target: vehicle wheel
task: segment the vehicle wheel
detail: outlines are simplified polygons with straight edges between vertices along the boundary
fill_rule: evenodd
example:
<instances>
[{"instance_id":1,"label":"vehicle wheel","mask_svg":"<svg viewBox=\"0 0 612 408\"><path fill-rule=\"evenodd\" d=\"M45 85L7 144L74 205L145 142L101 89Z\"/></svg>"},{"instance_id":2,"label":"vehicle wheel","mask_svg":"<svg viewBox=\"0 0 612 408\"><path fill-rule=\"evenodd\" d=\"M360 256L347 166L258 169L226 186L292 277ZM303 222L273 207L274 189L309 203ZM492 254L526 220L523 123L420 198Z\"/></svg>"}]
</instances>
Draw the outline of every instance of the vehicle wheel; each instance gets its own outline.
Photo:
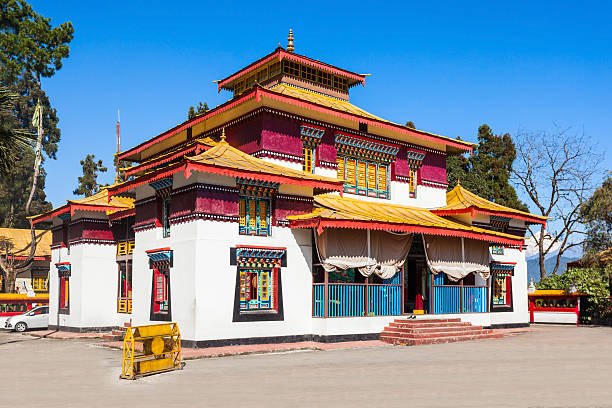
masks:
<instances>
[{"instance_id":1,"label":"vehicle wheel","mask_svg":"<svg viewBox=\"0 0 612 408\"><path fill-rule=\"evenodd\" d=\"M15 330L18 332L25 332L27 329L27 324L23 322L18 322L15 326Z\"/></svg>"}]
</instances>

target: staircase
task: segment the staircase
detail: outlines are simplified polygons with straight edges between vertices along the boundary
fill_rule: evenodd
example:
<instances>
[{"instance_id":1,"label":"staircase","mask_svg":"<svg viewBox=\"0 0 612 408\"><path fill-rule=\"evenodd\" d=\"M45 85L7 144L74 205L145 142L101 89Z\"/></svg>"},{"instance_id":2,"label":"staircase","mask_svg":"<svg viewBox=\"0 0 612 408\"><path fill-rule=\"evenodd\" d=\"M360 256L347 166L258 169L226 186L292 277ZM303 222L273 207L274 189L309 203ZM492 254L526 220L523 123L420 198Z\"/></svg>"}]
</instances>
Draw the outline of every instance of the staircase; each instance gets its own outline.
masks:
<instances>
[{"instance_id":1,"label":"staircase","mask_svg":"<svg viewBox=\"0 0 612 408\"><path fill-rule=\"evenodd\" d=\"M484 329L480 326L475 326L468 322L463 322L458 318L452 319L425 319L417 320L397 319L390 323L389 326L385 327L380 336L381 341L396 345L403 345L407 346L455 342L469 340L497 338L502 338L503 334L490 329Z\"/></svg>"},{"instance_id":2,"label":"staircase","mask_svg":"<svg viewBox=\"0 0 612 408\"><path fill-rule=\"evenodd\" d=\"M123 327L119 327L115 329L113 329L111 333L107 333L103 334L102 338L107 341L123 341L126 332L128 327L132 326L131 325L130 323L124 323Z\"/></svg>"}]
</instances>

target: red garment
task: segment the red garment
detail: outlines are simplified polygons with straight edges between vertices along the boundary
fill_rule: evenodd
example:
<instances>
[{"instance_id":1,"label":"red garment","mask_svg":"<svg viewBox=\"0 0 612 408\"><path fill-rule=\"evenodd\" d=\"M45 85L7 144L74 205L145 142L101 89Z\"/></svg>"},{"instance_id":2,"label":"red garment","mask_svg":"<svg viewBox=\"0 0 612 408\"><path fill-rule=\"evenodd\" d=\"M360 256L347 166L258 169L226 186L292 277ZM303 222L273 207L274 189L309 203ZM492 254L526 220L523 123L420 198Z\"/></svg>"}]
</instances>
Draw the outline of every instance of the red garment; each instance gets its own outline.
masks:
<instances>
[{"instance_id":1,"label":"red garment","mask_svg":"<svg viewBox=\"0 0 612 408\"><path fill-rule=\"evenodd\" d=\"M419 293L417 293L415 299L415 305L414 309L417 310L424 310L424 306L423 299L422 295Z\"/></svg>"}]
</instances>

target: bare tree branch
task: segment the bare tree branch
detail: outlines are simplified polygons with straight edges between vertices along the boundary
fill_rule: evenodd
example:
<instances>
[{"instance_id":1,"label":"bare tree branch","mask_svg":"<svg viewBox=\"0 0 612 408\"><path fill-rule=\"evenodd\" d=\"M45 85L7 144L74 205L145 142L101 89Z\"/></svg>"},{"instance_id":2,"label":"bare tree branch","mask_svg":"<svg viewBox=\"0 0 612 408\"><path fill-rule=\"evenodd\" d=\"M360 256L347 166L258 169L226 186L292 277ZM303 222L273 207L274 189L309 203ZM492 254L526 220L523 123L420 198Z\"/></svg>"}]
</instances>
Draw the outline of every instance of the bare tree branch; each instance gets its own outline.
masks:
<instances>
[{"instance_id":1,"label":"bare tree branch","mask_svg":"<svg viewBox=\"0 0 612 408\"><path fill-rule=\"evenodd\" d=\"M548 216L548 230L554 230L553 234L548 233L546 227L540 225L539 232L529 227L529 232L537 244L541 278L546 276L544 261L550 253L558 248L553 275L558 272L563 254L569 249L581 245L584 228L581 222L579 209L594 189L594 180L599 171L600 154L596 152L595 147L583 134L575 134L568 128L563 129L557 128L553 133L520 131L516 137L517 163L513 171L513 180L523 191L542 216Z\"/></svg>"}]
</instances>

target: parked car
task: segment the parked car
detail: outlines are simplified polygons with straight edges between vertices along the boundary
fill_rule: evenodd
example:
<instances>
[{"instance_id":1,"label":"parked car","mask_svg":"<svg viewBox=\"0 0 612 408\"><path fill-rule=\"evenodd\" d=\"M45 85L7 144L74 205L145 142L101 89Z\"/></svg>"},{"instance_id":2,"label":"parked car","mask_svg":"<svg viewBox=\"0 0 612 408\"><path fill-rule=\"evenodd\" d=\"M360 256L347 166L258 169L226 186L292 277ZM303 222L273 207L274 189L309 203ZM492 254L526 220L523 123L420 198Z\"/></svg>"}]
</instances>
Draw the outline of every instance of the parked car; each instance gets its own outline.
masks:
<instances>
[{"instance_id":1,"label":"parked car","mask_svg":"<svg viewBox=\"0 0 612 408\"><path fill-rule=\"evenodd\" d=\"M22 314L9 317L5 323L5 329L12 330L19 332L23 332L28 329L41 328L48 328L49 312L49 306L41 306L32 309Z\"/></svg>"}]
</instances>

